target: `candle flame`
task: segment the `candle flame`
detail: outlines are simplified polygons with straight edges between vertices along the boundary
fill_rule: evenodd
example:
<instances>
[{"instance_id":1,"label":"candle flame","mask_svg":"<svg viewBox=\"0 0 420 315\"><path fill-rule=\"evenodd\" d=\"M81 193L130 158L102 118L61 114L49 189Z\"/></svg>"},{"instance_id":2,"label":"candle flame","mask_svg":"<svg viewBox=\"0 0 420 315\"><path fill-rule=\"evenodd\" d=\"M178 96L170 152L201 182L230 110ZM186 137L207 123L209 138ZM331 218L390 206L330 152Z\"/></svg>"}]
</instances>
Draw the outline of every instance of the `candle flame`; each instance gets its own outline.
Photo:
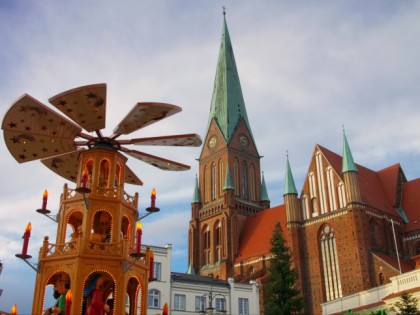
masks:
<instances>
[{"instance_id":1,"label":"candle flame","mask_svg":"<svg viewBox=\"0 0 420 315\"><path fill-rule=\"evenodd\" d=\"M152 190L152 194L151 192L153 198L154 197L156 196L156 191L154 187Z\"/></svg>"},{"instance_id":2,"label":"candle flame","mask_svg":"<svg viewBox=\"0 0 420 315\"><path fill-rule=\"evenodd\" d=\"M168 305L166 302L163 308L163 312L166 312L167 314L168 310Z\"/></svg>"},{"instance_id":3,"label":"candle flame","mask_svg":"<svg viewBox=\"0 0 420 315\"><path fill-rule=\"evenodd\" d=\"M27 225L25 232L26 230L26 232L30 232L32 227L31 222L30 221Z\"/></svg>"},{"instance_id":4,"label":"candle flame","mask_svg":"<svg viewBox=\"0 0 420 315\"><path fill-rule=\"evenodd\" d=\"M88 168L85 166L83 173L83 176L87 176L88 174Z\"/></svg>"},{"instance_id":5,"label":"candle flame","mask_svg":"<svg viewBox=\"0 0 420 315\"><path fill-rule=\"evenodd\" d=\"M45 189L43 195L44 198L47 198L48 197L48 193L47 189Z\"/></svg>"},{"instance_id":6,"label":"candle flame","mask_svg":"<svg viewBox=\"0 0 420 315\"><path fill-rule=\"evenodd\" d=\"M137 230L142 230L142 225L140 221L138 221L136 227Z\"/></svg>"},{"instance_id":7,"label":"candle flame","mask_svg":"<svg viewBox=\"0 0 420 315\"><path fill-rule=\"evenodd\" d=\"M72 294L70 289L69 289L66 295L66 301L67 303L71 303L72 301Z\"/></svg>"},{"instance_id":8,"label":"candle flame","mask_svg":"<svg viewBox=\"0 0 420 315\"><path fill-rule=\"evenodd\" d=\"M16 315L18 310L18 309L16 304L14 304L12 308L11 313L12 315Z\"/></svg>"}]
</instances>

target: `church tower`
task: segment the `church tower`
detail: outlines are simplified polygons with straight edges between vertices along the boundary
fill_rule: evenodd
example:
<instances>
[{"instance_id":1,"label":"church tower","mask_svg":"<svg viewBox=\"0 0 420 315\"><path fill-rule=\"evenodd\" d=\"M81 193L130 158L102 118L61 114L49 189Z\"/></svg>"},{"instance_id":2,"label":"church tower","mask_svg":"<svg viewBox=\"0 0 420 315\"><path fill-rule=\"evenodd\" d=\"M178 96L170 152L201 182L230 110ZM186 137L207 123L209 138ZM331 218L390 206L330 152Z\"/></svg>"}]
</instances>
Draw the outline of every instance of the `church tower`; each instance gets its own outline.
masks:
<instances>
[{"instance_id":1,"label":"church tower","mask_svg":"<svg viewBox=\"0 0 420 315\"><path fill-rule=\"evenodd\" d=\"M248 119L232 47L224 13L221 41L207 130L199 161L199 180L196 182L192 204L192 214L189 231L189 263L197 273L223 279L233 276L233 262L238 251L240 238L247 216L255 214L270 207L265 185L261 184L260 156L258 152Z\"/></svg>"}]
</instances>

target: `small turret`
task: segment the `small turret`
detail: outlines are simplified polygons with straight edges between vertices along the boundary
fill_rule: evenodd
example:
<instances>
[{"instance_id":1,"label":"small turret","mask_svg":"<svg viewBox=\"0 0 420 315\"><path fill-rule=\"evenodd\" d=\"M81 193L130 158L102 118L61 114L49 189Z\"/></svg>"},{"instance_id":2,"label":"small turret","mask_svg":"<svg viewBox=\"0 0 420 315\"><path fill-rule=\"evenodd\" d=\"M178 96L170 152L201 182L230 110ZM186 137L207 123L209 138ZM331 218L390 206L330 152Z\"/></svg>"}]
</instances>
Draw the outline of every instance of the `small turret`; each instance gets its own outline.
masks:
<instances>
[{"instance_id":1,"label":"small turret","mask_svg":"<svg viewBox=\"0 0 420 315\"><path fill-rule=\"evenodd\" d=\"M291 224L299 222L299 224L302 220L302 214L300 210L299 203L297 195L298 195L294 181L288 157L287 155L286 165L285 182L284 197L286 209L287 220L287 224L291 223Z\"/></svg>"},{"instance_id":2,"label":"small turret","mask_svg":"<svg viewBox=\"0 0 420 315\"><path fill-rule=\"evenodd\" d=\"M361 197L359 184L358 171L353 159L352 154L345 134L343 130L343 150L342 169L342 173L345 186L347 202L350 206L353 203L361 203Z\"/></svg>"},{"instance_id":3,"label":"small turret","mask_svg":"<svg viewBox=\"0 0 420 315\"><path fill-rule=\"evenodd\" d=\"M261 185L260 202L261 206L265 209L271 208L270 207L270 200L268 194L264 177L264 173L262 171L262 181Z\"/></svg>"}]
</instances>

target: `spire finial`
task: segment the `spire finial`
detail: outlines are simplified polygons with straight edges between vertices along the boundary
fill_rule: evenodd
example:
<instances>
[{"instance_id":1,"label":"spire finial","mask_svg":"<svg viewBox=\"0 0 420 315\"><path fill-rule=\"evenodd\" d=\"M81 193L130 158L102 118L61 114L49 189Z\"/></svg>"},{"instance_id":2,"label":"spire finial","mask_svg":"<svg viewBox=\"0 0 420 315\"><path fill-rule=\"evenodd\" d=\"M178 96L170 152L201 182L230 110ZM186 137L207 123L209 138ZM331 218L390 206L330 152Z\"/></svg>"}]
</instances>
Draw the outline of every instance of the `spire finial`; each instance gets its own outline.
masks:
<instances>
[{"instance_id":1,"label":"spire finial","mask_svg":"<svg viewBox=\"0 0 420 315\"><path fill-rule=\"evenodd\" d=\"M289 158L289 154L287 149L286 151L286 155L287 159Z\"/></svg>"},{"instance_id":2,"label":"spire finial","mask_svg":"<svg viewBox=\"0 0 420 315\"><path fill-rule=\"evenodd\" d=\"M226 13L226 7L224 6L222 7L223 11L223 14L225 17Z\"/></svg>"},{"instance_id":3,"label":"spire finial","mask_svg":"<svg viewBox=\"0 0 420 315\"><path fill-rule=\"evenodd\" d=\"M343 134L345 134L345 127L343 123L342 128Z\"/></svg>"}]
</instances>

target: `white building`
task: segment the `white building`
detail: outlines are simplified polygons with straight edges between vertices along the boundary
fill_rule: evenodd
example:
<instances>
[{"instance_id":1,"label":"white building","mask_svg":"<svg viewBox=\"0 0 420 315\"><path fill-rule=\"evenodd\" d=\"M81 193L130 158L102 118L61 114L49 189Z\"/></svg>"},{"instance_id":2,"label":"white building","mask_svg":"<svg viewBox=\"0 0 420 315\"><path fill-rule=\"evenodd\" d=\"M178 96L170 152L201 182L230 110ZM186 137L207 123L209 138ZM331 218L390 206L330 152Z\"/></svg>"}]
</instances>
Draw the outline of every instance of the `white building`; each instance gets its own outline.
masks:
<instances>
[{"instance_id":1,"label":"white building","mask_svg":"<svg viewBox=\"0 0 420 315\"><path fill-rule=\"evenodd\" d=\"M164 247L160 247L150 246L154 253L154 277L156 281L149 282L148 303L147 315L152 315L161 314L166 302L168 305L170 315L193 314L207 313L212 314L259 315L259 289L255 280L248 284L242 284L234 283L233 278L226 281L204 276L195 275L193 272L186 273L170 272L172 245L168 244Z\"/></svg>"}]
</instances>

